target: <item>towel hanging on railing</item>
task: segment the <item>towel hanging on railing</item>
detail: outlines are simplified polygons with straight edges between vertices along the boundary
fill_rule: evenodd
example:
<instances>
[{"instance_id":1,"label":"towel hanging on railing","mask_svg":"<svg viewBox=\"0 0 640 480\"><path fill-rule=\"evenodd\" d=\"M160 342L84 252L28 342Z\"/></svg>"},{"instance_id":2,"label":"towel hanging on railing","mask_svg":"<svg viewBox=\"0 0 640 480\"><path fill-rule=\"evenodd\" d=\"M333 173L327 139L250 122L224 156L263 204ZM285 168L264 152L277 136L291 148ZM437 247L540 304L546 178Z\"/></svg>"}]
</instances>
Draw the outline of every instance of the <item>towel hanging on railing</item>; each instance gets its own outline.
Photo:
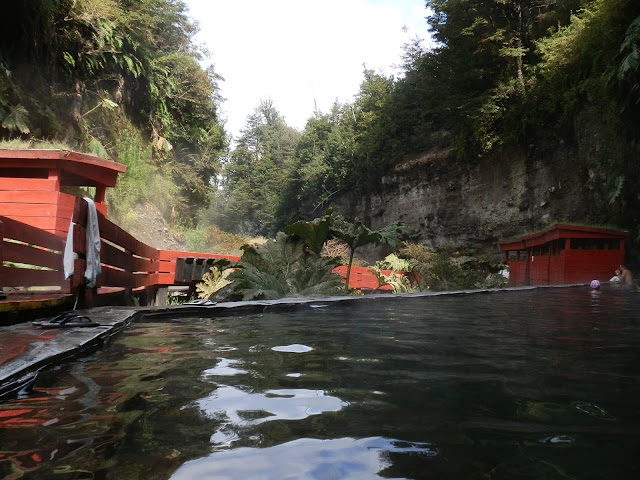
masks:
<instances>
[{"instance_id":1,"label":"towel hanging on railing","mask_svg":"<svg viewBox=\"0 0 640 480\"><path fill-rule=\"evenodd\" d=\"M96 278L101 274L100 253L100 238L97 213L94 201L87 197L83 197L88 206L87 213L86 240L86 267L84 275L88 289L96 287Z\"/></svg>"},{"instance_id":2,"label":"towel hanging on railing","mask_svg":"<svg viewBox=\"0 0 640 480\"><path fill-rule=\"evenodd\" d=\"M86 268L84 274L85 281L88 288L95 288L97 279L101 272L100 253L100 236L99 232L97 212L94 201L87 197L83 197L87 204L87 215L86 236L85 240L86 244ZM74 261L78 256L73 250L73 229L74 223L70 222L69 230L67 236L63 257L63 262L65 278L68 279L74 274Z\"/></svg>"}]
</instances>

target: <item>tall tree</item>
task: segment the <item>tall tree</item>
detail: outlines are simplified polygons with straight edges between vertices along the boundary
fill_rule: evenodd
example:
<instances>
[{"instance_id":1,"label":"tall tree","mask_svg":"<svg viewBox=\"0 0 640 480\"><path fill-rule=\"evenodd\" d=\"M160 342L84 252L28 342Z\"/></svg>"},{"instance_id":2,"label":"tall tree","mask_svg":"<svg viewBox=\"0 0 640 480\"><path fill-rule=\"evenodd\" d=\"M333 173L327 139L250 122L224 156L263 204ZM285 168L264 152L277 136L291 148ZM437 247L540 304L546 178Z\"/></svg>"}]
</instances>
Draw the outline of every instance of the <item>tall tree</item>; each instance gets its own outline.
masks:
<instances>
[{"instance_id":1,"label":"tall tree","mask_svg":"<svg viewBox=\"0 0 640 480\"><path fill-rule=\"evenodd\" d=\"M276 231L276 213L279 203L279 196L291 173L296 143L300 135L297 131L287 125L271 100L263 100L251 115L247 118L244 129L224 169L222 200L218 205L218 212L213 215L215 222L222 228L232 233L271 235Z\"/></svg>"}]
</instances>

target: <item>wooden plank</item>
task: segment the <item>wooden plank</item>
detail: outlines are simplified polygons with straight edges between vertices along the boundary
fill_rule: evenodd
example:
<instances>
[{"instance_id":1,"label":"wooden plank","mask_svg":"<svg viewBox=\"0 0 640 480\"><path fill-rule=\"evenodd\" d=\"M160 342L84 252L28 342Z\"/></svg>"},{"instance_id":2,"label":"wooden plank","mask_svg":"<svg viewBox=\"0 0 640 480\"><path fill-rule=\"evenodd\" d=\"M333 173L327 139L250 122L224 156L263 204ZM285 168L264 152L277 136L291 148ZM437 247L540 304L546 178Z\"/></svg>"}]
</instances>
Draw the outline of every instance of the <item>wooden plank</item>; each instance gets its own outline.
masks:
<instances>
[{"instance_id":1,"label":"wooden plank","mask_svg":"<svg viewBox=\"0 0 640 480\"><path fill-rule=\"evenodd\" d=\"M0 159L21 160L31 160L31 159L43 161L48 160L57 160L61 158L61 150L27 149L0 149Z\"/></svg>"},{"instance_id":2,"label":"wooden plank","mask_svg":"<svg viewBox=\"0 0 640 480\"><path fill-rule=\"evenodd\" d=\"M26 191L4 190L0 190L0 205L5 204L17 203L22 204L57 204L60 194L61 193L50 191L34 191L30 192Z\"/></svg>"},{"instance_id":3,"label":"wooden plank","mask_svg":"<svg viewBox=\"0 0 640 480\"><path fill-rule=\"evenodd\" d=\"M60 271L56 271L34 270L3 266L0 266L0 278L3 278L4 283L3 287L61 287L64 282L64 274Z\"/></svg>"},{"instance_id":4,"label":"wooden plank","mask_svg":"<svg viewBox=\"0 0 640 480\"><path fill-rule=\"evenodd\" d=\"M175 281L175 274L173 273L159 272L157 278L157 285L173 285Z\"/></svg>"},{"instance_id":5,"label":"wooden plank","mask_svg":"<svg viewBox=\"0 0 640 480\"><path fill-rule=\"evenodd\" d=\"M59 167L65 172L68 172L80 179L87 179L81 182L85 185L90 186L104 185L108 187L113 187L116 185L117 177L119 172L108 168L98 168L82 163L66 162Z\"/></svg>"},{"instance_id":6,"label":"wooden plank","mask_svg":"<svg viewBox=\"0 0 640 480\"><path fill-rule=\"evenodd\" d=\"M113 269L103 266L101 274L97 278L97 286L103 287L108 286L130 288L134 288L133 276L131 272Z\"/></svg>"},{"instance_id":7,"label":"wooden plank","mask_svg":"<svg viewBox=\"0 0 640 480\"><path fill-rule=\"evenodd\" d=\"M2 204L2 214L5 216L38 217L57 217L71 218L74 210L63 205L51 204L26 204L8 203L6 204Z\"/></svg>"},{"instance_id":8,"label":"wooden plank","mask_svg":"<svg viewBox=\"0 0 640 480\"><path fill-rule=\"evenodd\" d=\"M84 278L84 273L86 269L86 261L82 259L74 259L74 272L72 276L68 281L71 290L74 290L84 286L86 282Z\"/></svg>"},{"instance_id":9,"label":"wooden plank","mask_svg":"<svg viewBox=\"0 0 640 480\"><path fill-rule=\"evenodd\" d=\"M130 253L121 250L108 243L101 241L101 247L100 254L101 262L108 265L126 270L130 272L134 270L134 264L132 255Z\"/></svg>"},{"instance_id":10,"label":"wooden plank","mask_svg":"<svg viewBox=\"0 0 640 480\"><path fill-rule=\"evenodd\" d=\"M10 204L2 204L2 214L5 216L38 217L55 217L57 213L57 206L55 203L51 204L17 204L14 203Z\"/></svg>"},{"instance_id":11,"label":"wooden plank","mask_svg":"<svg viewBox=\"0 0 640 480\"><path fill-rule=\"evenodd\" d=\"M4 228L3 217L0 217L0 267L4 266L3 265L4 259ZM4 274L1 270L0 273L0 290L2 289L4 282Z\"/></svg>"},{"instance_id":12,"label":"wooden plank","mask_svg":"<svg viewBox=\"0 0 640 480\"><path fill-rule=\"evenodd\" d=\"M46 293L37 293L21 292L18 294L11 293L6 300L0 301L0 312L10 312L50 308L61 308L66 304L72 302L73 298L69 293L56 292Z\"/></svg>"},{"instance_id":13,"label":"wooden plank","mask_svg":"<svg viewBox=\"0 0 640 480\"><path fill-rule=\"evenodd\" d=\"M48 179L17 178L6 177L0 177L0 190L21 191L57 191L57 184L56 180Z\"/></svg>"},{"instance_id":14,"label":"wooden plank","mask_svg":"<svg viewBox=\"0 0 640 480\"><path fill-rule=\"evenodd\" d=\"M64 247L65 240L53 234L43 231L39 228L15 220L11 218L4 217L0 217L4 225L4 232L5 238L9 238L31 244L45 247L53 250L62 251Z\"/></svg>"},{"instance_id":15,"label":"wooden plank","mask_svg":"<svg viewBox=\"0 0 640 480\"><path fill-rule=\"evenodd\" d=\"M56 269L62 269L62 254L53 252L49 250L45 250L27 245L10 242L4 243L4 261L6 261Z\"/></svg>"},{"instance_id":16,"label":"wooden plank","mask_svg":"<svg viewBox=\"0 0 640 480\"><path fill-rule=\"evenodd\" d=\"M231 261L236 262L240 260L240 256L225 255L204 253L189 252L183 251L163 250L159 250L159 260L167 262L175 262L176 259L180 257L195 257L200 258L223 259L227 259Z\"/></svg>"},{"instance_id":17,"label":"wooden plank","mask_svg":"<svg viewBox=\"0 0 640 480\"><path fill-rule=\"evenodd\" d=\"M39 229L48 233L54 234L56 232L57 218L55 217L30 217L13 216L9 217L4 218L10 218L19 222Z\"/></svg>"},{"instance_id":18,"label":"wooden plank","mask_svg":"<svg viewBox=\"0 0 640 480\"><path fill-rule=\"evenodd\" d=\"M134 272L157 273L159 266L159 262L151 259L133 256L133 267L132 271Z\"/></svg>"},{"instance_id":19,"label":"wooden plank","mask_svg":"<svg viewBox=\"0 0 640 480\"><path fill-rule=\"evenodd\" d=\"M175 273L174 277L175 281L183 282L187 282L191 281L194 269L195 257L188 257L186 258L177 258L175 265Z\"/></svg>"},{"instance_id":20,"label":"wooden plank","mask_svg":"<svg viewBox=\"0 0 640 480\"><path fill-rule=\"evenodd\" d=\"M7 160L11 160L7 165L14 165L16 160L22 160L21 165L37 166L46 165L53 163L62 167L71 164L81 164L85 170L109 170L121 173L125 173L127 169L126 165L92 155L83 153L60 149L56 150L34 149L0 149L0 164Z\"/></svg>"},{"instance_id":21,"label":"wooden plank","mask_svg":"<svg viewBox=\"0 0 640 480\"><path fill-rule=\"evenodd\" d=\"M148 287L156 284L153 282L157 279L157 275L153 274L146 274L137 273L132 276L133 289L134 288Z\"/></svg>"}]
</instances>

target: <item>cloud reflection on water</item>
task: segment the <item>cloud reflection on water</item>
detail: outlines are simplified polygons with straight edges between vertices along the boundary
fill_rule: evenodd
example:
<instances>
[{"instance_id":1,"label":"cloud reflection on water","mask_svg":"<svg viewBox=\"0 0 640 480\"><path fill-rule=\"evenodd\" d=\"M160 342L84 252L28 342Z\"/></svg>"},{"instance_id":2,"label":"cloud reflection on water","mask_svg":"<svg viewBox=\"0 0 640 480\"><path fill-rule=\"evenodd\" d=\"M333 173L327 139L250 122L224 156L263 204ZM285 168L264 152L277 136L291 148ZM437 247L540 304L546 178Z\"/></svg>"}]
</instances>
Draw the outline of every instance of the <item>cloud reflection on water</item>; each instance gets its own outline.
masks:
<instances>
[{"instance_id":1,"label":"cloud reflection on water","mask_svg":"<svg viewBox=\"0 0 640 480\"><path fill-rule=\"evenodd\" d=\"M328 440L321 440L304 438L268 448L241 448L217 452L208 457L190 461L181 466L170 478L170 480L190 480L196 478L200 480L214 479L218 480L237 479L250 480L254 479L267 480L295 479L302 480L319 480L381 478L376 474L391 465L387 453L404 453L417 454L430 457L438 455L438 450L428 443L412 443L379 437L371 437L362 439L345 438Z\"/></svg>"}]
</instances>

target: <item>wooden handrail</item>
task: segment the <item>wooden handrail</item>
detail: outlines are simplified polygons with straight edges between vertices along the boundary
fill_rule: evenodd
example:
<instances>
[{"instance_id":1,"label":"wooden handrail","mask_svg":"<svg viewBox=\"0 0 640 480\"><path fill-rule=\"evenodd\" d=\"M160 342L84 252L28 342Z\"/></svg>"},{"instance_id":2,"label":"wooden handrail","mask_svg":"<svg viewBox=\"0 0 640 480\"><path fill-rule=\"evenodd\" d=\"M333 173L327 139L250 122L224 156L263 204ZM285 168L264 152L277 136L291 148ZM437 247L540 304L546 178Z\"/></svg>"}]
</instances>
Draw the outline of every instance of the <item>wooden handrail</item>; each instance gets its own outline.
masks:
<instances>
[{"instance_id":1,"label":"wooden handrail","mask_svg":"<svg viewBox=\"0 0 640 480\"><path fill-rule=\"evenodd\" d=\"M82 296L84 291L84 275L86 264L86 249L85 240L87 221L87 204L82 198L76 198L72 219L74 223L73 240L73 251L79 256L75 261L73 275L68 279L64 279L63 264L63 255L66 239L60 236L0 215L0 288L22 292L38 286L38 292L69 293ZM148 291L148 298L156 298L158 289L166 292L166 288L173 285L194 286L208 270L214 260L224 258L237 262L241 257L156 249L137 240L130 234L109 220L102 213L97 212L101 243L101 261L102 271L97 280L97 291L119 289L130 295L135 291ZM351 288L374 290L378 288L377 280L368 268L352 267ZM345 276L346 267L337 267L334 272Z\"/></svg>"}]
</instances>

